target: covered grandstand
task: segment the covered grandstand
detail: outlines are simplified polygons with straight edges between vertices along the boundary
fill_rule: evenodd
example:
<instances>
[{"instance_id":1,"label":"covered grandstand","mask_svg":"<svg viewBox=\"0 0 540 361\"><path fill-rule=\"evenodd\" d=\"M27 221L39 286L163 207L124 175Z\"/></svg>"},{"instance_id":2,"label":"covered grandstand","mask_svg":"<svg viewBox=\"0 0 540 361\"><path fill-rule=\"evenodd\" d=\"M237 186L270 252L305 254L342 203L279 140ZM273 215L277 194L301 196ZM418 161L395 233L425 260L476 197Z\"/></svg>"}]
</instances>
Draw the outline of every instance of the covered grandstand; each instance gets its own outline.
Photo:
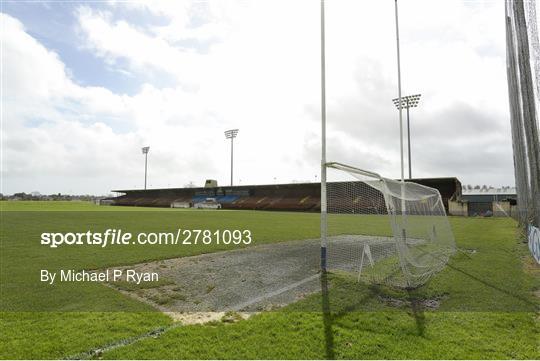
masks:
<instances>
[{"instance_id":1,"label":"covered grandstand","mask_svg":"<svg viewBox=\"0 0 540 361\"><path fill-rule=\"evenodd\" d=\"M186 203L192 206L209 198L213 198L225 209L265 210L288 211L309 211L316 212L320 211L320 183L295 183L291 184L251 185L227 187L195 188L177 188L134 190L114 190L114 192L123 193L120 197L112 198L114 205L123 206L169 207L174 203ZM445 207L448 211L448 201L452 199L459 199L461 195L461 184L458 179L453 178L436 178L414 179L410 181L438 189L441 194Z\"/></svg>"}]
</instances>

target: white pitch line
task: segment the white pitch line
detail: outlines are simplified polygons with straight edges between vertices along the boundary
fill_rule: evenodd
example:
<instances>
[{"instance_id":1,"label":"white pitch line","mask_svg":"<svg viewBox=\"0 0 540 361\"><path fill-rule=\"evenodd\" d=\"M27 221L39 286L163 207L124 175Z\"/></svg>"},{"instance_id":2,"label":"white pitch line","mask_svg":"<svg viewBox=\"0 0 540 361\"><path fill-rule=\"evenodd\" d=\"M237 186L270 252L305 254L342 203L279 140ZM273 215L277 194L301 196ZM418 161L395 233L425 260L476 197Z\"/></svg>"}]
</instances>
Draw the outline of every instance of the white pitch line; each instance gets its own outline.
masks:
<instances>
[{"instance_id":1,"label":"white pitch line","mask_svg":"<svg viewBox=\"0 0 540 361\"><path fill-rule=\"evenodd\" d=\"M258 297L252 299L237 305L232 308L233 311L239 311L249 306L269 298L280 294L290 290L299 286L315 279L319 278L319 274L316 274L299 281L274 291L268 293Z\"/></svg>"},{"instance_id":2,"label":"white pitch line","mask_svg":"<svg viewBox=\"0 0 540 361\"><path fill-rule=\"evenodd\" d=\"M117 348L126 346L151 337L157 337L172 329L183 326L182 323L175 323L166 327L159 327L151 331L138 336L124 339L99 347L91 349L91 350L67 357L64 359L87 359L102 355L103 353ZM232 310L237 311L271 297L278 295L315 279L319 278L319 274L316 274L299 281L261 296L257 297L233 307Z\"/></svg>"}]
</instances>

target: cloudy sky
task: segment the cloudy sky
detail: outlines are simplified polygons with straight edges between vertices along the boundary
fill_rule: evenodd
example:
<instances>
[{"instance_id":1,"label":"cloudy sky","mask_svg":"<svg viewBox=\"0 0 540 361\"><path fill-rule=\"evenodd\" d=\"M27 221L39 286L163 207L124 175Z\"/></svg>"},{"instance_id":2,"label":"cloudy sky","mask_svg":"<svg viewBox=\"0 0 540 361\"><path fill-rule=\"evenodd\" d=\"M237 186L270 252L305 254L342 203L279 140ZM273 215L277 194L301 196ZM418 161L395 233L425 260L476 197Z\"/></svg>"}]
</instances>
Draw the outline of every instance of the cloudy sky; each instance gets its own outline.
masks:
<instances>
[{"instance_id":1,"label":"cloudy sky","mask_svg":"<svg viewBox=\"0 0 540 361\"><path fill-rule=\"evenodd\" d=\"M210 1L79 1L1 2L2 114L2 192L81 193L104 194L113 189L141 188L144 180L144 160L140 147L150 145L148 182L151 188L183 186L191 181L200 186L209 177L221 184L229 184L229 145L222 132L232 127L241 129L235 144L235 183L250 184L318 180L320 152L320 43L319 2L314 0ZM504 1L436 1L400 0L400 12L403 94L423 93L420 105L411 112L413 177L457 176L464 184L514 185L505 66ZM400 176L398 115L391 101L397 94L393 0L328 0L326 7L327 52L328 160L340 161L396 178Z\"/></svg>"}]
</instances>

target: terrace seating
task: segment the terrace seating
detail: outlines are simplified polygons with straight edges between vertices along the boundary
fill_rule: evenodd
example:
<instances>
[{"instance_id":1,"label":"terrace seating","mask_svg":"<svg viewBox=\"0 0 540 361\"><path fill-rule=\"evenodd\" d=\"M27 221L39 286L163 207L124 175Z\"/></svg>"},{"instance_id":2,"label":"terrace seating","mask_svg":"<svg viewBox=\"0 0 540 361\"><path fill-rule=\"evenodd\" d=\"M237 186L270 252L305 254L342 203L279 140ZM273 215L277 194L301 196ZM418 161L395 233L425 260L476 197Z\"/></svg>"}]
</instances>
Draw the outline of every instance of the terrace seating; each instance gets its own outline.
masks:
<instances>
[{"instance_id":1,"label":"terrace seating","mask_svg":"<svg viewBox=\"0 0 540 361\"><path fill-rule=\"evenodd\" d=\"M302 211L317 210L317 207L320 206L320 202L318 198L308 196L286 197L273 196L261 197L249 196L251 197L240 197L235 201L228 204L223 204L224 208L231 209L271 210L292 211Z\"/></svg>"},{"instance_id":2,"label":"terrace seating","mask_svg":"<svg viewBox=\"0 0 540 361\"><path fill-rule=\"evenodd\" d=\"M267 210L300 211L320 211L320 184L314 183L306 183L302 184L289 184L250 186L236 186L232 190L228 187L212 188L188 188L166 189L134 190L119 191L127 194L114 198L115 205L136 206L169 207L172 202L189 202L194 203L203 202L208 198L214 198L226 209ZM340 208L333 210L337 212L366 213L382 213L386 206L384 200L376 197L368 201L356 200L351 199L346 193L346 188L342 188L344 193L336 193L332 197L343 197L343 202L333 202ZM456 178L440 178L438 179L419 179L415 182L439 189L446 208L448 198L460 195L461 185Z\"/></svg>"}]
</instances>

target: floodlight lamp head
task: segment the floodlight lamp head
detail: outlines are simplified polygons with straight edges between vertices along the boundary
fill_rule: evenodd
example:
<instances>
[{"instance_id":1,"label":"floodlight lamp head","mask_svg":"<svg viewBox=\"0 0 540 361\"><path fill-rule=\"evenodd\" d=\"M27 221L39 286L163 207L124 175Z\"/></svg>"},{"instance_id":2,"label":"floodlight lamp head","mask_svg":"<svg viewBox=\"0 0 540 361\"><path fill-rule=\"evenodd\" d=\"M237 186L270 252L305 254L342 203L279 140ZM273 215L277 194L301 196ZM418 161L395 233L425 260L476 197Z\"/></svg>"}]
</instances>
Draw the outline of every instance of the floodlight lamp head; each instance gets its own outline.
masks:
<instances>
[{"instance_id":1,"label":"floodlight lamp head","mask_svg":"<svg viewBox=\"0 0 540 361\"><path fill-rule=\"evenodd\" d=\"M417 107L419 103L421 95L422 94L415 94L417 95L412 95L408 97L408 103L410 107Z\"/></svg>"},{"instance_id":2,"label":"floodlight lamp head","mask_svg":"<svg viewBox=\"0 0 540 361\"><path fill-rule=\"evenodd\" d=\"M148 146L142 148L142 153L145 154L149 153L149 151L150 147Z\"/></svg>"},{"instance_id":3,"label":"floodlight lamp head","mask_svg":"<svg viewBox=\"0 0 540 361\"><path fill-rule=\"evenodd\" d=\"M226 139L228 139L235 138L237 135L239 131L238 129L232 129L224 132Z\"/></svg>"},{"instance_id":4,"label":"floodlight lamp head","mask_svg":"<svg viewBox=\"0 0 540 361\"><path fill-rule=\"evenodd\" d=\"M396 98L392 100L397 109L401 109L399 108L405 109L415 107L417 107L421 96L421 94L415 94L417 95L413 95L405 96L401 97L401 106L400 108L399 102L399 98Z\"/></svg>"}]
</instances>

